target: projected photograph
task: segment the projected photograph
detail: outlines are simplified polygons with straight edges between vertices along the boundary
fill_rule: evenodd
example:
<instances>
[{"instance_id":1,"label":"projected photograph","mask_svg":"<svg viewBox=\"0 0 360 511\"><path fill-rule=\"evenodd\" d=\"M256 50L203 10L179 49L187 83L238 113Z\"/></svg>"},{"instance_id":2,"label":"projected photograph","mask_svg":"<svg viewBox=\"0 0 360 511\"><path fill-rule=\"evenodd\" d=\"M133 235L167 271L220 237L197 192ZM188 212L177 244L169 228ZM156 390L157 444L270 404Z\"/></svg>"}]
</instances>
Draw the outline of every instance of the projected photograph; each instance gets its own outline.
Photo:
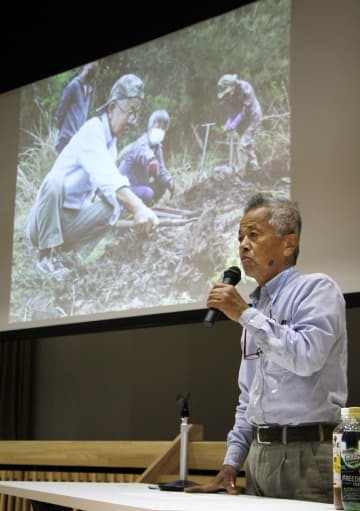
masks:
<instances>
[{"instance_id":1,"label":"projected photograph","mask_svg":"<svg viewBox=\"0 0 360 511\"><path fill-rule=\"evenodd\" d=\"M9 324L19 328L191 310L204 308L209 289L227 267L239 264L237 231L244 204L258 190L289 197L291 181L290 168L290 0L261 0L145 43L26 86L21 89L17 176L13 240ZM145 233L139 227L139 219L144 216L158 220L158 226ZM254 284L243 274L241 285Z\"/></svg>"}]
</instances>

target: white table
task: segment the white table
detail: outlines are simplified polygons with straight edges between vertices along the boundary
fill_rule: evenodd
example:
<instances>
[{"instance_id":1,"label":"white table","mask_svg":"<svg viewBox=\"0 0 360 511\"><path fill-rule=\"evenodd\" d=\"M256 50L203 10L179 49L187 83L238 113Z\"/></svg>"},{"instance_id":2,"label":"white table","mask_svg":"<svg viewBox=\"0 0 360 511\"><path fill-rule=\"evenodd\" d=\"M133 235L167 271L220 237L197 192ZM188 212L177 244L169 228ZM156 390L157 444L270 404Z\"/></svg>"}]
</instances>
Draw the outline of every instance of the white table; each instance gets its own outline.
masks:
<instances>
[{"instance_id":1,"label":"white table","mask_svg":"<svg viewBox=\"0 0 360 511\"><path fill-rule=\"evenodd\" d=\"M232 496L224 493L216 494L188 494L183 492L161 491L157 488L151 489L151 485L140 483L98 483L54 482L0 481L0 493L89 511L232 511L333 511L333 505L293 500L264 498L244 495Z\"/></svg>"}]
</instances>

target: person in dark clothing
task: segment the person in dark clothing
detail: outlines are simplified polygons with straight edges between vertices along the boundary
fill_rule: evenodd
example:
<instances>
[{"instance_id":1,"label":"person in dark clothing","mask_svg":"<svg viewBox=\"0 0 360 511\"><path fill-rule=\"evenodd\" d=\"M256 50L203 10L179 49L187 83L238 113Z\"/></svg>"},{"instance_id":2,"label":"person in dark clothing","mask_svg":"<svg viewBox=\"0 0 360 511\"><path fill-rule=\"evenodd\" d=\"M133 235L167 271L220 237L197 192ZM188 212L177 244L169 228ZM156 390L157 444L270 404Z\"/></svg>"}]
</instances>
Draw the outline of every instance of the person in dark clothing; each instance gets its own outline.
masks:
<instances>
[{"instance_id":1,"label":"person in dark clothing","mask_svg":"<svg viewBox=\"0 0 360 511\"><path fill-rule=\"evenodd\" d=\"M80 74L76 75L66 86L63 92L56 114L56 125L58 130L54 146L59 154L72 137L87 120L91 97L93 92L93 88L91 84L93 80L97 66L96 62L85 64Z\"/></svg>"}]
</instances>

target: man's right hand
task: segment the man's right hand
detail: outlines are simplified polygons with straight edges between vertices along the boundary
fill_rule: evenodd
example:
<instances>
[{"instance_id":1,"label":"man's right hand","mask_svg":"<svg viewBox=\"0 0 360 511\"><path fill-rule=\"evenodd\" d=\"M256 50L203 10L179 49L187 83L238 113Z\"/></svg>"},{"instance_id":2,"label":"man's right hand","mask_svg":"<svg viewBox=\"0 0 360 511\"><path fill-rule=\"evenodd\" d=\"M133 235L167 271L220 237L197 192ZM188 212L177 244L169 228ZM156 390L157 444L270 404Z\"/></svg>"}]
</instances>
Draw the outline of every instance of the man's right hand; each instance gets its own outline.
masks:
<instances>
[{"instance_id":1,"label":"man's right hand","mask_svg":"<svg viewBox=\"0 0 360 511\"><path fill-rule=\"evenodd\" d=\"M134 212L134 219L136 226L140 232L148 234L159 224L159 220L157 216L152 209L149 208L143 203L137 207Z\"/></svg>"},{"instance_id":2,"label":"man's right hand","mask_svg":"<svg viewBox=\"0 0 360 511\"><path fill-rule=\"evenodd\" d=\"M125 186L117 190L117 198L121 204L123 204L133 215L136 226L140 233L148 234L159 224L159 220L157 216L154 211L147 207L141 199L131 191L129 187Z\"/></svg>"},{"instance_id":3,"label":"man's right hand","mask_svg":"<svg viewBox=\"0 0 360 511\"><path fill-rule=\"evenodd\" d=\"M247 302L239 293L236 288L232 285L219 282L214 285L210 291L207 301L207 307L218 309L230 319L234 321L238 321L241 315L249 306Z\"/></svg>"},{"instance_id":4,"label":"man's right hand","mask_svg":"<svg viewBox=\"0 0 360 511\"><path fill-rule=\"evenodd\" d=\"M222 469L219 472L216 476L213 481L208 484L204 485L187 487L183 490L188 493L214 493L222 491L226 491L228 493L233 495L237 495L245 492L245 488L240 486L236 486L237 471L235 467L228 465L223 465Z\"/></svg>"}]
</instances>

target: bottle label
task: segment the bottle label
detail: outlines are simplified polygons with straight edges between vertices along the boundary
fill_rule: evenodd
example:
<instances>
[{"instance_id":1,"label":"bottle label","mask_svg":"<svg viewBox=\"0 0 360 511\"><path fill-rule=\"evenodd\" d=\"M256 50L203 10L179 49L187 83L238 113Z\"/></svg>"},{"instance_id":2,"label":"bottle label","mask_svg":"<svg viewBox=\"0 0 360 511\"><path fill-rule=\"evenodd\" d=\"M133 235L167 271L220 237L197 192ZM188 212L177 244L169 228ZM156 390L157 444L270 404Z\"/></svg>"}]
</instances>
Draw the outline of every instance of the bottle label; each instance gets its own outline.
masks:
<instances>
[{"instance_id":1,"label":"bottle label","mask_svg":"<svg viewBox=\"0 0 360 511\"><path fill-rule=\"evenodd\" d=\"M343 451L343 461L345 466L350 469L356 469L360 467L360 451L357 449L351 448Z\"/></svg>"},{"instance_id":2,"label":"bottle label","mask_svg":"<svg viewBox=\"0 0 360 511\"><path fill-rule=\"evenodd\" d=\"M341 453L341 476L342 498L344 505L345 510L346 508L345 503L349 502L356 503L360 503L360 431L346 431L342 434Z\"/></svg>"},{"instance_id":3,"label":"bottle label","mask_svg":"<svg viewBox=\"0 0 360 511\"><path fill-rule=\"evenodd\" d=\"M342 433L333 433L333 483L334 487L341 488L341 445Z\"/></svg>"},{"instance_id":4,"label":"bottle label","mask_svg":"<svg viewBox=\"0 0 360 511\"><path fill-rule=\"evenodd\" d=\"M334 431L332 436L333 444L333 500L334 506L336 510L343 509L343 506L341 494L341 450L342 432L341 428L339 431Z\"/></svg>"}]
</instances>

